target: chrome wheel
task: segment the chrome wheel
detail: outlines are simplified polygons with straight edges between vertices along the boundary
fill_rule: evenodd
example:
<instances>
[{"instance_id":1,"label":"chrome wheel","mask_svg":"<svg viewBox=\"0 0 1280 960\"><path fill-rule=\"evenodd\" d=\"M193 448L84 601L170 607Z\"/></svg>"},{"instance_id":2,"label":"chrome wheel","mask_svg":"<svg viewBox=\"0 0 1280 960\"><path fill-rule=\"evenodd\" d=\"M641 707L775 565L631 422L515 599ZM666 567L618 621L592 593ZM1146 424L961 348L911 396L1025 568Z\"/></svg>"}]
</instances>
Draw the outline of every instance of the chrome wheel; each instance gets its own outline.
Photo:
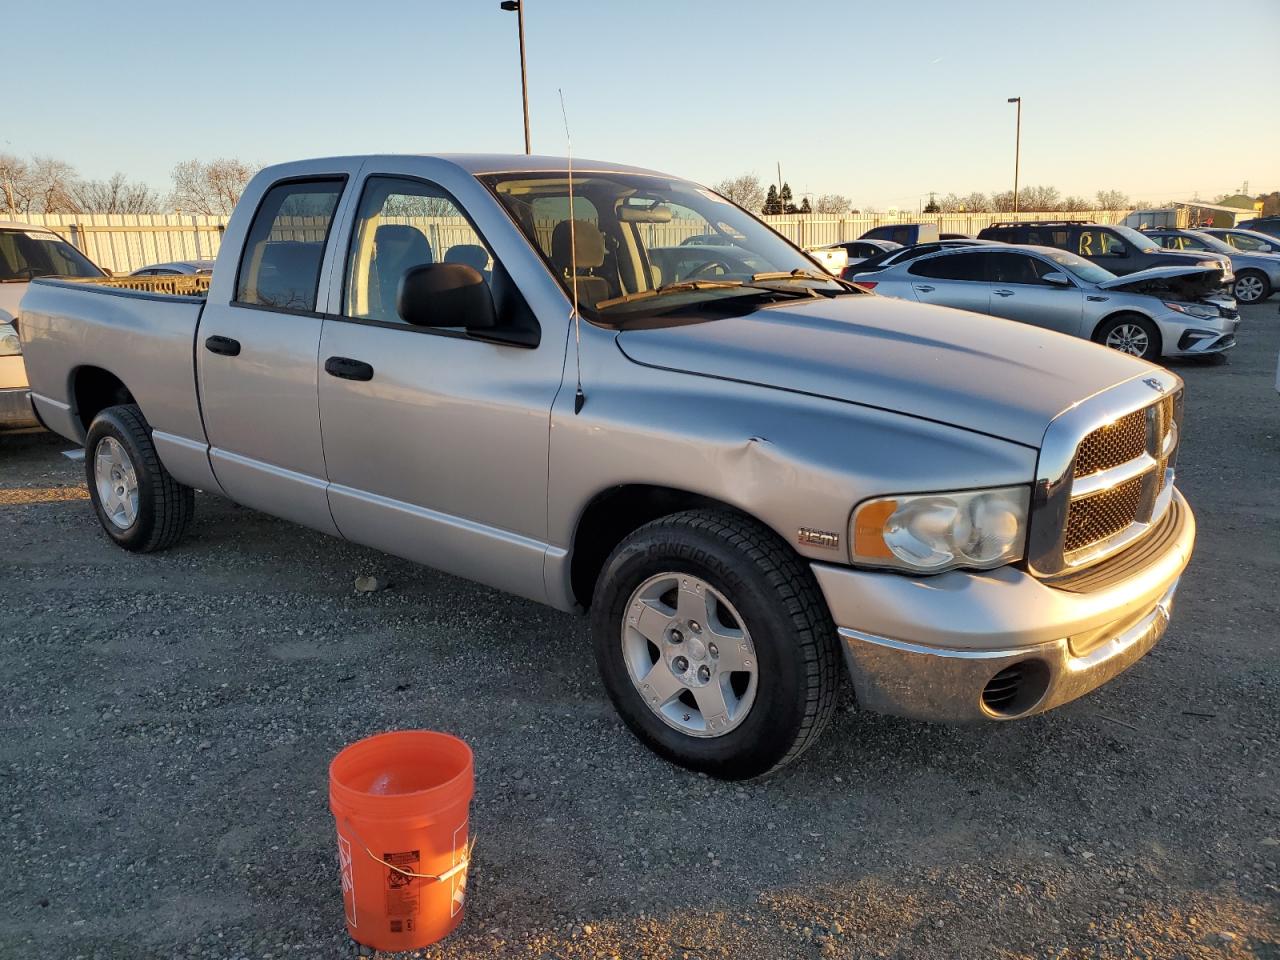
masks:
<instances>
[{"instance_id":1,"label":"chrome wheel","mask_svg":"<svg viewBox=\"0 0 1280 960\"><path fill-rule=\"evenodd\" d=\"M94 456L94 478L100 504L104 513L113 525L120 529L127 529L133 525L138 513L138 484L135 468L123 446L113 437L107 436L98 443Z\"/></svg>"},{"instance_id":2,"label":"chrome wheel","mask_svg":"<svg viewBox=\"0 0 1280 960\"><path fill-rule=\"evenodd\" d=\"M1128 354L1141 357L1145 355L1149 347L1149 336L1139 325L1131 323L1120 323L1108 333L1104 345Z\"/></svg>"},{"instance_id":3,"label":"chrome wheel","mask_svg":"<svg viewBox=\"0 0 1280 960\"><path fill-rule=\"evenodd\" d=\"M622 653L630 679L650 710L673 728L692 737L719 737L737 728L748 715L756 696L758 667L751 638L735 608L718 590L696 576L671 572L649 577L633 592L627 604L621 635Z\"/></svg>"},{"instance_id":4,"label":"chrome wheel","mask_svg":"<svg viewBox=\"0 0 1280 960\"><path fill-rule=\"evenodd\" d=\"M1265 292L1265 286L1262 278L1251 274L1247 274L1237 278L1234 287L1234 293L1237 300L1243 303L1253 303L1261 299Z\"/></svg>"}]
</instances>

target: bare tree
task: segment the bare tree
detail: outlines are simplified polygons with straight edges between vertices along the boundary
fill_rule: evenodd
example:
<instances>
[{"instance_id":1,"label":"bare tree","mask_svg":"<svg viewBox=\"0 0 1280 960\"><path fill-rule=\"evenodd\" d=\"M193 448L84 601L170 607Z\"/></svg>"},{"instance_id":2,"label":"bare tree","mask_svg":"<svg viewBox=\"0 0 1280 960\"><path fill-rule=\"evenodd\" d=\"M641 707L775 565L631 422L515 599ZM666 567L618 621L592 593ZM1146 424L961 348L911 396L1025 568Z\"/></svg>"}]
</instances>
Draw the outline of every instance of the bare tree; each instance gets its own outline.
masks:
<instances>
[{"instance_id":1,"label":"bare tree","mask_svg":"<svg viewBox=\"0 0 1280 960\"><path fill-rule=\"evenodd\" d=\"M752 211L761 209L765 199L765 189L758 176L749 173L722 180L713 186L713 190L742 207Z\"/></svg>"},{"instance_id":2,"label":"bare tree","mask_svg":"<svg viewBox=\"0 0 1280 960\"><path fill-rule=\"evenodd\" d=\"M173 200L176 207L185 212L208 215L225 215L230 213L244 188L259 167L236 159L223 158L205 162L194 159L177 164L172 171L173 189Z\"/></svg>"},{"instance_id":3,"label":"bare tree","mask_svg":"<svg viewBox=\"0 0 1280 960\"><path fill-rule=\"evenodd\" d=\"M1056 187L1041 185L1039 186L1029 186L1020 190L1019 201L1020 210L1041 212L1058 210L1060 203L1060 195Z\"/></svg>"},{"instance_id":4,"label":"bare tree","mask_svg":"<svg viewBox=\"0 0 1280 960\"><path fill-rule=\"evenodd\" d=\"M1096 194L1098 209L1107 210L1122 210L1130 208L1130 197L1125 193L1118 190L1099 190Z\"/></svg>"},{"instance_id":5,"label":"bare tree","mask_svg":"<svg viewBox=\"0 0 1280 960\"><path fill-rule=\"evenodd\" d=\"M0 184L6 212L12 214L29 212L32 198L30 191L30 168L26 161L19 157L11 154L0 154Z\"/></svg>"},{"instance_id":6,"label":"bare tree","mask_svg":"<svg viewBox=\"0 0 1280 960\"><path fill-rule=\"evenodd\" d=\"M109 180L79 181L72 185L70 192L75 212L89 213L138 214L159 212L163 205L160 196L147 185L139 182L130 183L123 173L117 172Z\"/></svg>"},{"instance_id":7,"label":"bare tree","mask_svg":"<svg viewBox=\"0 0 1280 960\"><path fill-rule=\"evenodd\" d=\"M1013 193L1011 190L992 194L990 199L989 210L995 212L1011 212L1014 210Z\"/></svg>"},{"instance_id":8,"label":"bare tree","mask_svg":"<svg viewBox=\"0 0 1280 960\"><path fill-rule=\"evenodd\" d=\"M33 197L32 210L44 213L59 213L72 212L74 204L71 198L71 190L76 178L75 170L70 164L54 158L45 156L33 156L30 166Z\"/></svg>"},{"instance_id":9,"label":"bare tree","mask_svg":"<svg viewBox=\"0 0 1280 960\"><path fill-rule=\"evenodd\" d=\"M1086 198L1070 195L1063 200L1060 205L1060 209L1066 212L1079 212L1091 209L1091 202Z\"/></svg>"},{"instance_id":10,"label":"bare tree","mask_svg":"<svg viewBox=\"0 0 1280 960\"><path fill-rule=\"evenodd\" d=\"M992 209L991 202L987 195L981 192L972 192L961 199L965 212L985 212Z\"/></svg>"},{"instance_id":11,"label":"bare tree","mask_svg":"<svg viewBox=\"0 0 1280 960\"><path fill-rule=\"evenodd\" d=\"M837 194L825 194L820 196L814 201L813 208L815 212L822 214L848 214L852 208L852 202L845 196Z\"/></svg>"}]
</instances>

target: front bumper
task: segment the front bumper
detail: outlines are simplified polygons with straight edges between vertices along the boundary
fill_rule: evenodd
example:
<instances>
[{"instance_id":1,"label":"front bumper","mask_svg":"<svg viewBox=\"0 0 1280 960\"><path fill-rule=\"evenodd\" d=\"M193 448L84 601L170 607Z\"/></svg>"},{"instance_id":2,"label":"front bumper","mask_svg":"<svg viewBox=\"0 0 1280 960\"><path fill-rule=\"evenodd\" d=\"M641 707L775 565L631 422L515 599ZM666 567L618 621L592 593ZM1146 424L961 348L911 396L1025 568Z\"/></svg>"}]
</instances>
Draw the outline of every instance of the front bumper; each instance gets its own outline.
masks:
<instances>
[{"instance_id":1,"label":"front bumper","mask_svg":"<svg viewBox=\"0 0 1280 960\"><path fill-rule=\"evenodd\" d=\"M1160 331L1164 356L1198 356L1222 352L1235 346L1239 320L1238 316L1229 318L1202 319L1176 314L1167 314L1156 317L1155 321Z\"/></svg>"},{"instance_id":2,"label":"front bumper","mask_svg":"<svg viewBox=\"0 0 1280 960\"><path fill-rule=\"evenodd\" d=\"M859 703L866 709L922 720L948 722L1015 719L1052 709L1092 690L1124 671L1155 645L1167 627L1177 583L1190 557L1195 535L1194 516L1176 489L1177 525L1165 549L1130 574L1087 590L1063 590L1010 567L984 573L956 571L935 577L915 578L816 564L813 568L836 622Z\"/></svg>"},{"instance_id":3,"label":"front bumper","mask_svg":"<svg viewBox=\"0 0 1280 960\"><path fill-rule=\"evenodd\" d=\"M25 387L0 389L0 429L9 429L39 426L30 398L29 390Z\"/></svg>"}]
</instances>

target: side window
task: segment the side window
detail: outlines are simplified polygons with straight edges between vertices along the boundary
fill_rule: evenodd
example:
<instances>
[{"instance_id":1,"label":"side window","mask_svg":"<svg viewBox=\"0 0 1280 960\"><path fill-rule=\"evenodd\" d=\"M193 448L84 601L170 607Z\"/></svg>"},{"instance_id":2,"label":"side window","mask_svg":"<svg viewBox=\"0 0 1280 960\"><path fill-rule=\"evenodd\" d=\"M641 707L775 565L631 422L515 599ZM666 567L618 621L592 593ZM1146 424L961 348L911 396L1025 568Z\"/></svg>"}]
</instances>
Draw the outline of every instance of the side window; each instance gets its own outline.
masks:
<instances>
[{"instance_id":1,"label":"side window","mask_svg":"<svg viewBox=\"0 0 1280 960\"><path fill-rule=\"evenodd\" d=\"M991 276L994 282L1004 284L1042 284L1040 271L1036 267L1042 262L1027 255L1011 253L991 253Z\"/></svg>"},{"instance_id":2,"label":"side window","mask_svg":"<svg viewBox=\"0 0 1280 960\"><path fill-rule=\"evenodd\" d=\"M313 312L316 306L318 280L330 226L344 185L344 180L322 180L286 182L275 185L265 195L256 213L244 246L237 281L236 302L295 312Z\"/></svg>"},{"instance_id":3,"label":"side window","mask_svg":"<svg viewBox=\"0 0 1280 960\"><path fill-rule=\"evenodd\" d=\"M1209 249L1205 243L1197 238L1191 237L1182 237L1181 249L1185 250L1204 251Z\"/></svg>"},{"instance_id":4,"label":"side window","mask_svg":"<svg viewBox=\"0 0 1280 960\"><path fill-rule=\"evenodd\" d=\"M355 221L347 263L344 310L345 316L389 322L403 322L396 309L396 297L400 280L411 267L439 262L467 264L477 270L491 286L494 256L451 196L440 187L420 181L393 177L371 177L366 180Z\"/></svg>"},{"instance_id":5,"label":"side window","mask_svg":"<svg viewBox=\"0 0 1280 960\"><path fill-rule=\"evenodd\" d=\"M985 253L967 252L944 256L939 256L914 262L908 270L911 274L930 278L969 281L985 281L987 276L986 265L989 255Z\"/></svg>"},{"instance_id":6,"label":"side window","mask_svg":"<svg viewBox=\"0 0 1280 960\"><path fill-rule=\"evenodd\" d=\"M1125 251L1123 240L1110 231L1095 229L1083 229L1079 232L1077 253L1084 258L1094 257L1121 256Z\"/></svg>"}]
</instances>

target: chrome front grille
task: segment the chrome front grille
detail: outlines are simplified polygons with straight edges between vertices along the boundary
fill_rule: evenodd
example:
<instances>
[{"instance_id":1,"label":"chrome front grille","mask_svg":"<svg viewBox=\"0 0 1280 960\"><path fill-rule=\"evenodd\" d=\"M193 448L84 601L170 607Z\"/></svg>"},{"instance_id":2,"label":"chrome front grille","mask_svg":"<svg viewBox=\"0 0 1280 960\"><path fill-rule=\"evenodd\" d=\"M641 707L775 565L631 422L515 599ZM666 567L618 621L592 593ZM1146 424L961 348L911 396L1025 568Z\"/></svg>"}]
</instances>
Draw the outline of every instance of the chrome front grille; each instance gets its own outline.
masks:
<instances>
[{"instance_id":1,"label":"chrome front grille","mask_svg":"<svg viewBox=\"0 0 1280 960\"><path fill-rule=\"evenodd\" d=\"M1162 517L1172 499L1171 485L1181 418L1181 380L1164 370L1159 375L1129 382L1093 398L1054 421L1046 433L1034 499L1028 553L1029 568L1039 576L1052 577L1089 566L1140 540Z\"/></svg>"}]
</instances>

